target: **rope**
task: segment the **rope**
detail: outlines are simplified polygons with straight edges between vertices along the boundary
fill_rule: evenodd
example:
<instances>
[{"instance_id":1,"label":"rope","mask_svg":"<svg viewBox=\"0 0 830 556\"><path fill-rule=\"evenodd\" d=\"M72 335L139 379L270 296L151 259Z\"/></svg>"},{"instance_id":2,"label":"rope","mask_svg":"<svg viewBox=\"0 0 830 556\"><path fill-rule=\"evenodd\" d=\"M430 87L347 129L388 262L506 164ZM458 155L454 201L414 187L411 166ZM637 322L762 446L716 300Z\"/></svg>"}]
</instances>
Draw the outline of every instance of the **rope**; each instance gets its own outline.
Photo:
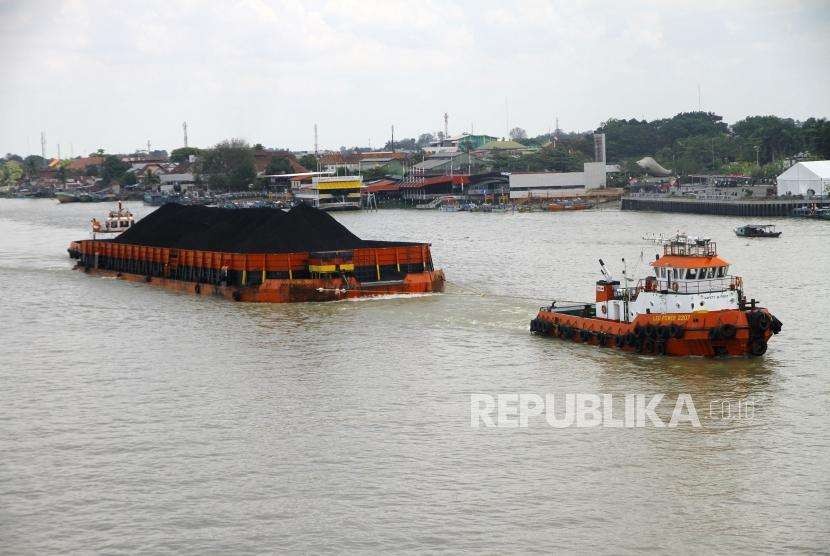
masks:
<instances>
[{"instance_id":1,"label":"rope","mask_svg":"<svg viewBox=\"0 0 830 556\"><path fill-rule=\"evenodd\" d=\"M533 297L498 294L488 293L476 290L472 288L465 287L453 282L447 282L456 288L467 291L452 292L448 295L471 296L493 298L514 300L531 301L538 303L544 298L540 297ZM333 292L343 294L350 292L365 293L380 293L374 290L348 289L326 288L318 287L315 291L322 292ZM556 299L555 303L563 303L584 306L586 302L582 302Z\"/></svg>"},{"instance_id":2,"label":"rope","mask_svg":"<svg viewBox=\"0 0 830 556\"><path fill-rule=\"evenodd\" d=\"M453 295L462 295L484 297L494 298L540 302L544 298L540 296L536 297L532 297L511 295L487 293L460 285L454 282L447 282L456 288L467 291L453 292ZM586 302L581 302L556 299L557 303L570 303L581 306L585 306Z\"/></svg>"}]
</instances>

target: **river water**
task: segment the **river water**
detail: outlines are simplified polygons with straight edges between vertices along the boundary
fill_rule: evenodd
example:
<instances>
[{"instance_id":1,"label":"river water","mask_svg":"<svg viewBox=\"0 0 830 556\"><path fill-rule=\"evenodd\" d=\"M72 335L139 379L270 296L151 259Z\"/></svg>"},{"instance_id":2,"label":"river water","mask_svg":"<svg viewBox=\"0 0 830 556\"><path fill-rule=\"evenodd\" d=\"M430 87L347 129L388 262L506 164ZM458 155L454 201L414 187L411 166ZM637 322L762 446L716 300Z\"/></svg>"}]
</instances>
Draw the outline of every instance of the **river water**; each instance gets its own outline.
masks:
<instances>
[{"instance_id":1,"label":"river water","mask_svg":"<svg viewBox=\"0 0 830 556\"><path fill-rule=\"evenodd\" d=\"M37 554L74 551L117 552L412 551L560 552L830 551L830 407L828 403L830 222L775 220L784 234L777 240L739 240L731 229L744 222L734 218L599 211L573 213L480 214L390 210L336 215L355 232L365 238L432 241L434 262L447 273L446 294L320 304L254 305L188 295L75 272L65 250L69 240L87 238L87 222L111 208L101 204L58 204L52 200L0 200L0 346L0 552ZM785 323L763 358L718 360L646 357L530 336L527 325L540 305L554 299L592 299L600 256L616 274L625 256L630 274L639 276L657 248L640 240L643 233L680 231L711 236L754 296ZM683 393L691 397L701 426L682 421L675 427L551 427L543 417L531 417L526 427L471 425L471 395L563 395L569 393L613 396L666 394L659 411L666 416ZM153 209L130 203L138 216Z\"/></svg>"}]
</instances>

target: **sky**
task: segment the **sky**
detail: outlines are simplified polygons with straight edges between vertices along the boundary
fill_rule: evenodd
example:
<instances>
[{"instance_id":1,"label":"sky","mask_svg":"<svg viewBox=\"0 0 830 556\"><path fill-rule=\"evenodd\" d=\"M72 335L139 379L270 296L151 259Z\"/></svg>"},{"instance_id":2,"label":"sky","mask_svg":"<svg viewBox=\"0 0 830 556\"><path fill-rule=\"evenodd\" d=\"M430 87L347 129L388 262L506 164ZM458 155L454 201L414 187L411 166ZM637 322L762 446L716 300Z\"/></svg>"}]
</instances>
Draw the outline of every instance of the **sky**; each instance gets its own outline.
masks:
<instances>
[{"instance_id":1,"label":"sky","mask_svg":"<svg viewBox=\"0 0 830 556\"><path fill-rule=\"evenodd\" d=\"M183 145L182 122L187 121L190 146L208 147L225 138L241 138L270 147L313 150L313 125L318 124L320 150L360 145L382 148L394 124L396 139L443 129L443 114L448 112L450 134L473 131L502 137L516 125L532 136L549 132L557 119L564 130L593 130L608 118L660 118L700 108L715 112L731 123L749 115L772 114L796 118L830 117L830 2L658 1L500 1L370 0L344 1L283 0L143 0L139 2L83 0L0 0L0 153L40 153L40 131L46 132L47 156L79 156L103 147L107 152L132 152L148 145L169 150Z\"/></svg>"}]
</instances>

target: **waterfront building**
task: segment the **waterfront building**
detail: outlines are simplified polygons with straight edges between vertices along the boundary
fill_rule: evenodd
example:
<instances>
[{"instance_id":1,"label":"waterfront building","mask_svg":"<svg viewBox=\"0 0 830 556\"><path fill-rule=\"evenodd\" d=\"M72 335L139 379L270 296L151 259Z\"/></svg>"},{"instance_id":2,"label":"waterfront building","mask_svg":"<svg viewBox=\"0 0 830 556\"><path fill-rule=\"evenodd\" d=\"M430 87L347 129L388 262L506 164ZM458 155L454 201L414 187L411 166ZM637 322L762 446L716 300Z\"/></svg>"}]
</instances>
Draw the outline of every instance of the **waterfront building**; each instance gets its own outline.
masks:
<instances>
[{"instance_id":1,"label":"waterfront building","mask_svg":"<svg viewBox=\"0 0 830 556\"><path fill-rule=\"evenodd\" d=\"M789 195L794 196L798 195L807 197L818 196L825 196L830 194L830 159L821 161L814 161L798 162L777 177L777 192L779 196Z\"/></svg>"},{"instance_id":2,"label":"waterfront building","mask_svg":"<svg viewBox=\"0 0 830 556\"><path fill-rule=\"evenodd\" d=\"M317 176L312 177L310 183L305 183L298 181L292 181L293 194L296 200L313 207L325 210L359 210L362 206L362 199L363 181L361 176Z\"/></svg>"},{"instance_id":3,"label":"waterfront building","mask_svg":"<svg viewBox=\"0 0 830 556\"><path fill-rule=\"evenodd\" d=\"M584 163L582 172L514 172L509 175L510 199L555 198L577 196L582 196L591 190L605 188L607 183L606 175L609 169L604 162Z\"/></svg>"}]
</instances>

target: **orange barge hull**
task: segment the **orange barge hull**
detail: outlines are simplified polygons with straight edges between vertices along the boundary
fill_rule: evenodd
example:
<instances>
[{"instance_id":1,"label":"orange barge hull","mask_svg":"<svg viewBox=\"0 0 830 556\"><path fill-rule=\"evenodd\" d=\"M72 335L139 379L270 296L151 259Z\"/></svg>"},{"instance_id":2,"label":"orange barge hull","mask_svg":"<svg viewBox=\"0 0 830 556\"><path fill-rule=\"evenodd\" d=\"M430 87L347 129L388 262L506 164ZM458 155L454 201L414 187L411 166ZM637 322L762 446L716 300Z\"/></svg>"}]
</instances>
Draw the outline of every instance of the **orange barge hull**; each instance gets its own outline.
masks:
<instances>
[{"instance_id":1,"label":"orange barge hull","mask_svg":"<svg viewBox=\"0 0 830 556\"><path fill-rule=\"evenodd\" d=\"M559 312L543 307L530 325L531 332L539 335L556 337L574 342L644 354L686 356L759 356L765 354L770 337L781 330L781 322L763 308L743 310L737 309L707 312L671 314L640 315L631 323Z\"/></svg>"},{"instance_id":2,"label":"orange barge hull","mask_svg":"<svg viewBox=\"0 0 830 556\"><path fill-rule=\"evenodd\" d=\"M141 282L185 293L218 296L236 301L273 303L327 301L398 294L420 294L444 291L444 272L434 269L428 244L400 244L318 253L291 253L251 254L201 251L132 245L96 240L83 240L70 244L69 255L79 261L75 268L90 274L114 277L133 282Z\"/></svg>"}]
</instances>

